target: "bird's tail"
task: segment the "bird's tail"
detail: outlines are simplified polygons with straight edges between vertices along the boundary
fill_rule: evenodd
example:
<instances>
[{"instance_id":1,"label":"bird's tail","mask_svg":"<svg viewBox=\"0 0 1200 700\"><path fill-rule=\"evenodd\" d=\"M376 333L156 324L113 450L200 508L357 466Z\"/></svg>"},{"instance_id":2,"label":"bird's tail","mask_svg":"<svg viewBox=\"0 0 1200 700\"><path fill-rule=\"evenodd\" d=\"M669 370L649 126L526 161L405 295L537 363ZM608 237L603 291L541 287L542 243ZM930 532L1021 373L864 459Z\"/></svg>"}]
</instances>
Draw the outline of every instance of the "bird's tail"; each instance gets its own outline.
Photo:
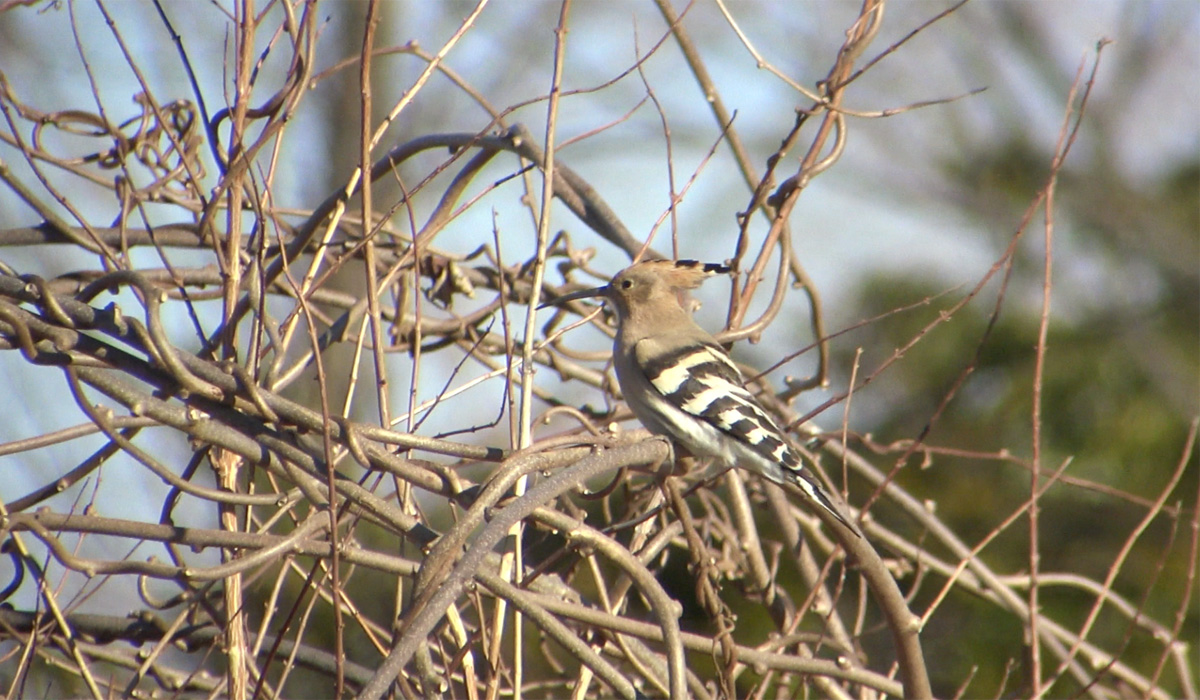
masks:
<instances>
[{"instance_id":1,"label":"bird's tail","mask_svg":"<svg viewBox=\"0 0 1200 700\"><path fill-rule=\"evenodd\" d=\"M845 517L834 503L816 477L808 469L785 469L784 472L792 482L801 488L810 499L829 513L845 527L861 537L860 530Z\"/></svg>"}]
</instances>

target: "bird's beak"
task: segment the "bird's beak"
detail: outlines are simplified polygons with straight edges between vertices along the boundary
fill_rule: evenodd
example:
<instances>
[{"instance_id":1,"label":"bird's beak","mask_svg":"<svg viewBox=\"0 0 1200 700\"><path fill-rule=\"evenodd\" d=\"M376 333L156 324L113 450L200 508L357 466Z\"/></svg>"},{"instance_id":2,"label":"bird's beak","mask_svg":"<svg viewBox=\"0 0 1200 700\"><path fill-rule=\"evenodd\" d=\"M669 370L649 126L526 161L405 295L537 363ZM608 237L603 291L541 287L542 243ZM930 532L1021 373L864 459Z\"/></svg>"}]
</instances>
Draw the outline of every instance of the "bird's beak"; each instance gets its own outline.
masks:
<instances>
[{"instance_id":1,"label":"bird's beak","mask_svg":"<svg viewBox=\"0 0 1200 700\"><path fill-rule=\"evenodd\" d=\"M537 307L539 310L550 306L559 305L566 302L588 298L602 297L607 298L610 290L610 286L606 285L605 286L573 292L543 303Z\"/></svg>"}]
</instances>

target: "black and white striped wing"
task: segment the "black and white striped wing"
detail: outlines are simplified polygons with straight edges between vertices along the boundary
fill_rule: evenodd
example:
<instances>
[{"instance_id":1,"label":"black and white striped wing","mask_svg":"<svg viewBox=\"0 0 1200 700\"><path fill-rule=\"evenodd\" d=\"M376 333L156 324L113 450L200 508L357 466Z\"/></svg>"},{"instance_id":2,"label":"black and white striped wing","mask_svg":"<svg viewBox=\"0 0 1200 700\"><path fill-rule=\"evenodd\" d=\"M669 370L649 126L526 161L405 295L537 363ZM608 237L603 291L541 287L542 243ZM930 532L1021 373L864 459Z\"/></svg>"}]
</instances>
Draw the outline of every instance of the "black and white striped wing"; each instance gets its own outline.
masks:
<instances>
[{"instance_id":1,"label":"black and white striped wing","mask_svg":"<svg viewBox=\"0 0 1200 700\"><path fill-rule=\"evenodd\" d=\"M723 348L715 344L698 344L665 353L655 351L643 341L635 349L635 360L654 389L670 404L681 409L686 413L715 427L724 434L751 448L765 459L792 470L801 468L799 456L789 445L779 428L744 386L744 379Z\"/></svg>"},{"instance_id":2,"label":"black and white striped wing","mask_svg":"<svg viewBox=\"0 0 1200 700\"><path fill-rule=\"evenodd\" d=\"M664 351L649 341L641 341L634 348L634 360L662 401L715 428L723 435L740 443L763 461L755 466L761 474L777 481L783 478L796 484L814 501L828 511L849 528L854 530L833 504L813 475L804 469L799 452L792 447L777 424L745 387L742 375L722 347L712 342L691 344L674 350ZM687 430L687 426L675 425L675 430L696 439L702 431ZM719 453L713 446L691 445L688 447L708 447L702 452Z\"/></svg>"}]
</instances>

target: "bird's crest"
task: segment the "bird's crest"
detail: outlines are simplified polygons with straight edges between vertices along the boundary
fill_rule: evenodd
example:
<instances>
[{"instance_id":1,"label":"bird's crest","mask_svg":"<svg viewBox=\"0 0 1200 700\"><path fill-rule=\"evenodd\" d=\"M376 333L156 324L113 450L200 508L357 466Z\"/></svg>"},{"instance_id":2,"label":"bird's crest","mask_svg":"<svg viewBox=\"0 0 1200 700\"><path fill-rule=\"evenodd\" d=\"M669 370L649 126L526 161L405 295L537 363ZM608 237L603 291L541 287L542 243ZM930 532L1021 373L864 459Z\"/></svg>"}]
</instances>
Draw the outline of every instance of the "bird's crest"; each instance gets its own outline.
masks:
<instances>
[{"instance_id":1,"label":"bird's crest","mask_svg":"<svg viewBox=\"0 0 1200 700\"><path fill-rule=\"evenodd\" d=\"M667 282L670 287L683 290L696 289L706 278L719 274L726 274L732 270L729 266L717 263L705 263L689 259L681 260L662 260L648 261L638 264L651 268Z\"/></svg>"}]
</instances>

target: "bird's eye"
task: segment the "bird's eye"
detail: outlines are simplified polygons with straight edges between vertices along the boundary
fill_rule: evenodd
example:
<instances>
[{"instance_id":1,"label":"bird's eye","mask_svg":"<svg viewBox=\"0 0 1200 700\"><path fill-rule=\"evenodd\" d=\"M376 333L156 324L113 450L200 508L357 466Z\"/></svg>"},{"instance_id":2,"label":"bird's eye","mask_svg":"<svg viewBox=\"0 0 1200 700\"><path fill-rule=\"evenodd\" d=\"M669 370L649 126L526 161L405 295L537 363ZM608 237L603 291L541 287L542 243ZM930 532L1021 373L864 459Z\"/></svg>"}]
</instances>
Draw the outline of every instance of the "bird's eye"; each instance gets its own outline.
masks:
<instances>
[{"instance_id":1,"label":"bird's eye","mask_svg":"<svg viewBox=\"0 0 1200 700\"><path fill-rule=\"evenodd\" d=\"M622 289L629 289L633 287L633 284L632 280L626 279L621 281L620 285Z\"/></svg>"}]
</instances>

